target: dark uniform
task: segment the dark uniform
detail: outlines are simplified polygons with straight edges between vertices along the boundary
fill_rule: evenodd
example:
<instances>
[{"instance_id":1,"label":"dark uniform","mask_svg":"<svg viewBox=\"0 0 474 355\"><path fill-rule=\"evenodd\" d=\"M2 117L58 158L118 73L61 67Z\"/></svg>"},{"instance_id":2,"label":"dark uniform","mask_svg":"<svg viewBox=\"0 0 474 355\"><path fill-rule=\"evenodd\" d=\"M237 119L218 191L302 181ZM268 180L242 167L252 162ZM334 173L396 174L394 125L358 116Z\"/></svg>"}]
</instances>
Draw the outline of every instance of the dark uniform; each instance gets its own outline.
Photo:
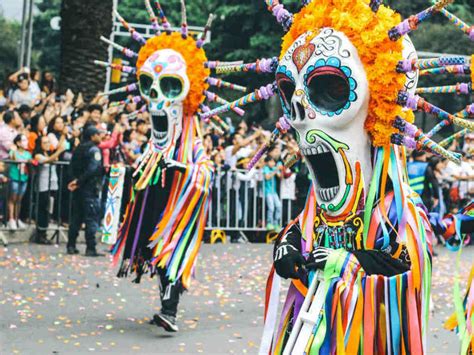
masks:
<instances>
[{"instance_id":1,"label":"dark uniform","mask_svg":"<svg viewBox=\"0 0 474 355\"><path fill-rule=\"evenodd\" d=\"M419 194L422 200L428 211L432 211L433 205L433 198L439 200L440 196L439 192L440 190L438 182L433 170L430 166L428 162L420 161L416 160L408 163L407 168L409 183L410 186L415 192Z\"/></svg>"},{"instance_id":2,"label":"dark uniform","mask_svg":"<svg viewBox=\"0 0 474 355\"><path fill-rule=\"evenodd\" d=\"M99 228L101 214L100 199L99 197L103 180L104 170L101 149L93 142L89 140L80 144L72 156L71 167L72 180L77 179L78 185L78 189L73 192L72 201L72 211L71 222L68 235L67 251L75 250L77 237L82 223L86 225L85 232L85 236L87 247L86 254L89 252L96 253L96 233Z\"/></svg>"}]
</instances>

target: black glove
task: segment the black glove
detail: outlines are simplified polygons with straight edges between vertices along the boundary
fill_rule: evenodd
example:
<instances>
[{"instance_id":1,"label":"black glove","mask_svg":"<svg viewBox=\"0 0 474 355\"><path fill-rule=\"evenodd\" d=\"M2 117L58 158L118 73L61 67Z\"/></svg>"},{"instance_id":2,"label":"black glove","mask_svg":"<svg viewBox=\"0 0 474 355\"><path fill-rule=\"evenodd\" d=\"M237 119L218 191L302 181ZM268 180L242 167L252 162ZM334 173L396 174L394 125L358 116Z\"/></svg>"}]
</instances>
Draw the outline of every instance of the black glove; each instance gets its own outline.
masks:
<instances>
[{"instance_id":1,"label":"black glove","mask_svg":"<svg viewBox=\"0 0 474 355\"><path fill-rule=\"evenodd\" d=\"M318 269L323 270L326 264L328 258L333 249L331 249L323 247L316 247L310 254L307 260L306 261L306 267L309 271L309 269L314 270Z\"/></svg>"},{"instance_id":2,"label":"black glove","mask_svg":"<svg viewBox=\"0 0 474 355\"><path fill-rule=\"evenodd\" d=\"M277 274L286 279L289 278L298 279L297 267L301 267L305 264L305 260L299 251L294 246L287 242L283 242L276 248L274 258L274 266Z\"/></svg>"}]
</instances>

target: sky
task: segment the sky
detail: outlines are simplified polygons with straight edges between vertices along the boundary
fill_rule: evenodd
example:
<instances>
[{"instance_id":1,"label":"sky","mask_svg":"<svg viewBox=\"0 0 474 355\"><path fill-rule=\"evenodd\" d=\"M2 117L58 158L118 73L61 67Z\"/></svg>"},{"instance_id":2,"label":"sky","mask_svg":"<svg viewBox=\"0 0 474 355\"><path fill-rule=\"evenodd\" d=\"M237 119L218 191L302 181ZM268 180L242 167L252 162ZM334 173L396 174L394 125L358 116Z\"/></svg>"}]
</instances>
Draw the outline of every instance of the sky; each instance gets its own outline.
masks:
<instances>
[{"instance_id":1,"label":"sky","mask_svg":"<svg viewBox=\"0 0 474 355\"><path fill-rule=\"evenodd\" d=\"M0 8L7 19L14 19L20 21L21 21L22 11L23 1L21 0L1 0L0 3Z\"/></svg>"}]
</instances>

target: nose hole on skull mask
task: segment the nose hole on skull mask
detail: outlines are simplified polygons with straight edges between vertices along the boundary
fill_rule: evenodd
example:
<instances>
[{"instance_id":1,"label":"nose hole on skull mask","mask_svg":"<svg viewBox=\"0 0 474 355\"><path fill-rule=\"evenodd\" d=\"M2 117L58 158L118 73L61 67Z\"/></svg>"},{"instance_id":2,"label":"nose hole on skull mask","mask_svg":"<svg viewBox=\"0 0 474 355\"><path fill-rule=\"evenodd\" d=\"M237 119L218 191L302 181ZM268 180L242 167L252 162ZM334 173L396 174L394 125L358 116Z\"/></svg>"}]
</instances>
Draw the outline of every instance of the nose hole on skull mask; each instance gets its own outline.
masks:
<instances>
[{"instance_id":1,"label":"nose hole on skull mask","mask_svg":"<svg viewBox=\"0 0 474 355\"><path fill-rule=\"evenodd\" d=\"M294 102L292 105L292 110L291 115L293 120L303 120L305 116L305 110L301 103L297 102Z\"/></svg>"},{"instance_id":2,"label":"nose hole on skull mask","mask_svg":"<svg viewBox=\"0 0 474 355\"><path fill-rule=\"evenodd\" d=\"M150 92L150 98L154 99L158 97L158 94L156 90L152 88Z\"/></svg>"}]
</instances>

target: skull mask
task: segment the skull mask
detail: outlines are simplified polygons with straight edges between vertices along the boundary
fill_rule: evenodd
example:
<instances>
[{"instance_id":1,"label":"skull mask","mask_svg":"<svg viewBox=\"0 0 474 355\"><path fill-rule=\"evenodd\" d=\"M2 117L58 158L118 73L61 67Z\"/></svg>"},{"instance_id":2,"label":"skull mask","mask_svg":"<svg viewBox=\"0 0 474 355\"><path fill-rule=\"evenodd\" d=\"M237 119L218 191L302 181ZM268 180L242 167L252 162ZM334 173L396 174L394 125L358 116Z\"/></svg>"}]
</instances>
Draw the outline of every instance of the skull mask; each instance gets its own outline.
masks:
<instances>
[{"instance_id":1,"label":"skull mask","mask_svg":"<svg viewBox=\"0 0 474 355\"><path fill-rule=\"evenodd\" d=\"M323 28L316 37L311 31L301 35L281 58L276 76L281 102L285 113L296 132L296 136L302 153L309 168L317 195L318 205L329 214L336 215L342 212L357 191L357 185L364 184L365 190L372 174L371 157L371 143L364 126L368 110L369 92L365 71L356 49L345 35L331 28Z\"/></svg>"},{"instance_id":2,"label":"skull mask","mask_svg":"<svg viewBox=\"0 0 474 355\"><path fill-rule=\"evenodd\" d=\"M364 127L367 115L370 95L365 71L356 49L345 35L331 28L323 28L316 36L310 31L300 36L287 51L280 61L276 77L283 109L295 131L299 145L310 171L317 196L319 206L329 214L336 216L344 211L358 192L360 185L367 191L372 174L371 151L371 141ZM416 57L416 52L409 38L405 35L403 57L412 59ZM418 78L418 73L407 73L405 89L414 92Z\"/></svg>"},{"instance_id":3,"label":"skull mask","mask_svg":"<svg viewBox=\"0 0 474 355\"><path fill-rule=\"evenodd\" d=\"M186 73L187 65L180 53L170 49L157 50L148 58L140 69L139 74L139 80L140 92L142 96L148 103L148 109L151 116L152 128L152 139L156 148L162 150L174 145L181 134L182 129L183 109L183 103L189 92L190 84L188 77Z\"/></svg>"}]
</instances>

